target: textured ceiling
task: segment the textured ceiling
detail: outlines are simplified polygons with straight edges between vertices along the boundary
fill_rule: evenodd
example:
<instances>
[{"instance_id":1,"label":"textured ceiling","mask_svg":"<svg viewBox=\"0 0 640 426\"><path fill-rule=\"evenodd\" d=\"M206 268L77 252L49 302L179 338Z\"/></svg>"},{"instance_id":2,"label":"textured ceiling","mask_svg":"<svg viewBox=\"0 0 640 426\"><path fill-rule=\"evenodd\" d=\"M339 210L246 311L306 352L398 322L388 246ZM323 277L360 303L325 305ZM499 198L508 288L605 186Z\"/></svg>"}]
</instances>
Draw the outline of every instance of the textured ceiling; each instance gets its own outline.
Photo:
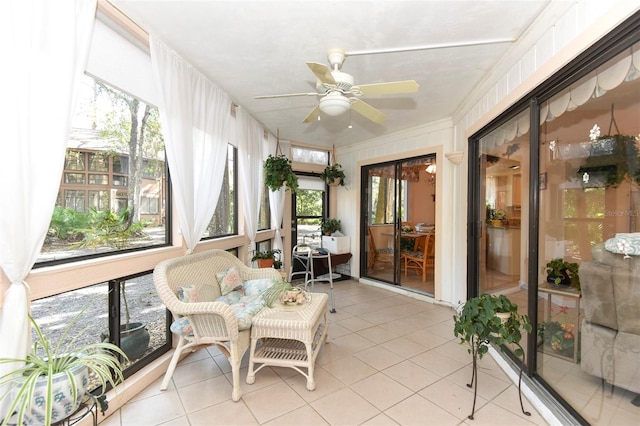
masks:
<instances>
[{"instance_id":1,"label":"textured ceiling","mask_svg":"<svg viewBox=\"0 0 640 426\"><path fill-rule=\"evenodd\" d=\"M305 63L311 61L328 65L327 52L329 48L340 48L347 51L374 50L496 39L512 39L520 37L548 4L550 0L394 1L203 1L111 0L113 4L149 33L161 39L230 95L234 102L247 110L274 135L278 130L282 139L327 146L341 146L452 116L476 84L481 81L513 44L508 42L496 44L347 57L341 70L354 76L356 84L364 84L413 79L421 86L414 94L365 96L361 98L387 115L388 119L379 125L354 112L338 117L325 117L308 124L301 123L318 102L316 96L256 100L253 96L315 91L316 78Z\"/></svg>"}]
</instances>

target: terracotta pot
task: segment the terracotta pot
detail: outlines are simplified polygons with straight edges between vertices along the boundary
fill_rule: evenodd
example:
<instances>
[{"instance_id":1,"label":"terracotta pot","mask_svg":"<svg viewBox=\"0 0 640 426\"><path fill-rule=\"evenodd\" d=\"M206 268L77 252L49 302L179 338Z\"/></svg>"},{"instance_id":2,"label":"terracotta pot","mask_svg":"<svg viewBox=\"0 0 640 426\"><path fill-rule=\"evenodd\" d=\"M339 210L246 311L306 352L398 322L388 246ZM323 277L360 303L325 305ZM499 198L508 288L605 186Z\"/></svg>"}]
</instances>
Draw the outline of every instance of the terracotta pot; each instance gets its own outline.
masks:
<instances>
[{"instance_id":1,"label":"terracotta pot","mask_svg":"<svg viewBox=\"0 0 640 426\"><path fill-rule=\"evenodd\" d=\"M274 259L257 259L257 263L259 268L269 268L273 267Z\"/></svg>"}]
</instances>

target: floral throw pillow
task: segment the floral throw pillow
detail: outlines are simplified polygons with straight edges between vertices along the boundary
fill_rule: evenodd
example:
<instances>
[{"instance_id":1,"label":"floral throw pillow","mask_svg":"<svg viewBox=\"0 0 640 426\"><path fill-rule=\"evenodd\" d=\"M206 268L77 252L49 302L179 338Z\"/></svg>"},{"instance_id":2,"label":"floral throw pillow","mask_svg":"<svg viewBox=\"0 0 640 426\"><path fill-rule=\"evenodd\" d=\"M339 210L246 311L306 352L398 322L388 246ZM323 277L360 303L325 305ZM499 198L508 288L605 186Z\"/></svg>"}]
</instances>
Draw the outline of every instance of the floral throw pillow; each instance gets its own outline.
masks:
<instances>
[{"instance_id":1,"label":"floral throw pillow","mask_svg":"<svg viewBox=\"0 0 640 426\"><path fill-rule=\"evenodd\" d=\"M194 286L183 286L178 289L177 295L180 301L187 303L192 303L199 302L200 300L197 292L197 288Z\"/></svg>"},{"instance_id":2,"label":"floral throw pillow","mask_svg":"<svg viewBox=\"0 0 640 426\"><path fill-rule=\"evenodd\" d=\"M226 271L216 273L216 277L218 281L220 287L221 293L223 296L233 291L239 290L243 290L243 281L240 276L239 272L236 267L232 267Z\"/></svg>"}]
</instances>

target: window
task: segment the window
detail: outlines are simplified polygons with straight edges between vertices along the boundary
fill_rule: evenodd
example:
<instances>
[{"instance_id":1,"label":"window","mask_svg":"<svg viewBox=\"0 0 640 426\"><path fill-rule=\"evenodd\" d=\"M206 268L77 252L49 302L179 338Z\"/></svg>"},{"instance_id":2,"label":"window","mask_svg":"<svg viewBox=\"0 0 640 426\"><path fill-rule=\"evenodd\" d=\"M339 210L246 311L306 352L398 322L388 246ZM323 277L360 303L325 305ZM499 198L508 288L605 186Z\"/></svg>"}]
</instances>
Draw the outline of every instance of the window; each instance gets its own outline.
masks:
<instances>
[{"instance_id":1,"label":"window","mask_svg":"<svg viewBox=\"0 0 640 426\"><path fill-rule=\"evenodd\" d=\"M89 171L108 171L108 158L106 155L99 153L89 153Z\"/></svg>"},{"instance_id":2,"label":"window","mask_svg":"<svg viewBox=\"0 0 640 426\"><path fill-rule=\"evenodd\" d=\"M109 191L102 191L88 190L89 198L89 207L98 210L106 210L109 205Z\"/></svg>"},{"instance_id":3,"label":"window","mask_svg":"<svg viewBox=\"0 0 640 426\"><path fill-rule=\"evenodd\" d=\"M112 158L113 164L113 173L116 174L116 173L121 174L127 174L128 172L128 157L126 156L115 156Z\"/></svg>"},{"instance_id":4,"label":"window","mask_svg":"<svg viewBox=\"0 0 640 426\"><path fill-rule=\"evenodd\" d=\"M127 186L128 184L128 180L126 176L118 175L113 175L113 186Z\"/></svg>"},{"instance_id":5,"label":"window","mask_svg":"<svg viewBox=\"0 0 640 426\"><path fill-rule=\"evenodd\" d=\"M65 208L71 209L75 210L79 212L85 212L85 191L73 190L65 190Z\"/></svg>"},{"instance_id":6,"label":"window","mask_svg":"<svg viewBox=\"0 0 640 426\"><path fill-rule=\"evenodd\" d=\"M325 150L320 150L308 148L300 147L292 147L291 151L292 153L292 161L323 165L324 166L329 165L329 152Z\"/></svg>"},{"instance_id":7,"label":"window","mask_svg":"<svg viewBox=\"0 0 640 426\"><path fill-rule=\"evenodd\" d=\"M104 174L89 174L89 184L92 185L108 185L109 181L108 175Z\"/></svg>"},{"instance_id":8,"label":"window","mask_svg":"<svg viewBox=\"0 0 640 426\"><path fill-rule=\"evenodd\" d=\"M171 335L167 326L167 320L170 314L165 308L155 290L151 271L140 274L100 283L76 290L33 301L31 305L31 314L42 330L45 336L53 342L61 342L62 347L69 345L76 347L82 344L89 344L109 340L119 345L129 357L129 361L124 365L125 378L148 359L158 358L160 352L170 349ZM99 384L90 380L89 391L97 388ZM70 325L69 334L63 335L66 327ZM77 321L72 323L77 315ZM115 316L120 312L120 317Z\"/></svg>"},{"instance_id":9,"label":"window","mask_svg":"<svg viewBox=\"0 0 640 426\"><path fill-rule=\"evenodd\" d=\"M124 250L139 250L169 243L163 213L159 206L167 204L164 153L164 144L160 132L159 114L155 107L89 76L85 76L82 82L65 158L65 170L60 186L60 193L50 226L49 232L37 264L54 261L60 263L95 256L103 256ZM140 126L137 132L130 132L132 121ZM140 153L134 158L128 158L131 151Z\"/></svg>"},{"instance_id":10,"label":"window","mask_svg":"<svg viewBox=\"0 0 640 426\"><path fill-rule=\"evenodd\" d=\"M141 197L141 203L140 207L141 213L146 214L159 214L159 202L158 198L148 197Z\"/></svg>"},{"instance_id":11,"label":"window","mask_svg":"<svg viewBox=\"0 0 640 426\"><path fill-rule=\"evenodd\" d=\"M67 150L65 160L65 164L64 168L67 170L85 170L85 154L86 153L72 150Z\"/></svg>"},{"instance_id":12,"label":"window","mask_svg":"<svg viewBox=\"0 0 640 426\"><path fill-rule=\"evenodd\" d=\"M218 200L217 206L210 222L202 238L213 238L237 234L237 171L236 166L237 150L233 145L228 145L227 162L224 173L222 186Z\"/></svg>"},{"instance_id":13,"label":"window","mask_svg":"<svg viewBox=\"0 0 640 426\"><path fill-rule=\"evenodd\" d=\"M65 173L64 177L65 179L65 184L84 184L85 182L85 174L83 173Z\"/></svg>"}]
</instances>

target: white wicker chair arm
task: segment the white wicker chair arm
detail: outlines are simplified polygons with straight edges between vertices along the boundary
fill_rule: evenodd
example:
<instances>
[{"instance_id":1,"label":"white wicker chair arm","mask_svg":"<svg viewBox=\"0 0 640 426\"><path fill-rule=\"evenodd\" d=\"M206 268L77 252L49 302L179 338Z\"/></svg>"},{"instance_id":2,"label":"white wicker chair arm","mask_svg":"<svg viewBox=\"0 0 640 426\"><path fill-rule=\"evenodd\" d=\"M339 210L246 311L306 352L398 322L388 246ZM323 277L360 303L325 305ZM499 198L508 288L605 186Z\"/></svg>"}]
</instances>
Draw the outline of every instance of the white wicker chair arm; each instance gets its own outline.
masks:
<instances>
[{"instance_id":1,"label":"white wicker chair arm","mask_svg":"<svg viewBox=\"0 0 640 426\"><path fill-rule=\"evenodd\" d=\"M233 310L229 305L221 302L209 302L187 303L179 302L183 305L197 305L184 310L182 316L186 316L189 320L195 335L198 339L214 337L218 339L226 339L233 340L237 338L238 332L238 324L237 319ZM174 312L174 315L178 313Z\"/></svg>"}]
</instances>

